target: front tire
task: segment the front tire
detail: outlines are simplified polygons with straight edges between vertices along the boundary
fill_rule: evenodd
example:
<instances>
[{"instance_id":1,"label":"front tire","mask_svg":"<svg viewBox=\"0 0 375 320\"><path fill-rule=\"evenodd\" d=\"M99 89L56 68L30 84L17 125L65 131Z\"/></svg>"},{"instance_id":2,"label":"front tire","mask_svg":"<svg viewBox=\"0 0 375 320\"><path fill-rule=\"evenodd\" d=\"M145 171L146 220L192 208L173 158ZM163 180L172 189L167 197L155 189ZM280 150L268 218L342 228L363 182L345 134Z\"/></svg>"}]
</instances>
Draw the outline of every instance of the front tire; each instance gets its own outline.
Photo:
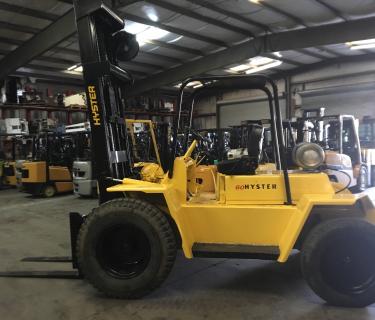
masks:
<instances>
[{"instance_id":1,"label":"front tire","mask_svg":"<svg viewBox=\"0 0 375 320\"><path fill-rule=\"evenodd\" d=\"M45 185L47 186L43 187L42 192L43 197L47 198L51 198L51 197L55 196L56 192L56 188L52 185Z\"/></svg>"},{"instance_id":2,"label":"front tire","mask_svg":"<svg viewBox=\"0 0 375 320\"><path fill-rule=\"evenodd\" d=\"M116 199L105 203L93 211L86 220L79 233L77 243L77 258L80 269L87 280L95 287L108 296L119 298L140 298L158 287L168 275L173 265L176 255L176 247L175 236L165 215L157 208L143 201L132 199Z\"/></svg>"},{"instance_id":3,"label":"front tire","mask_svg":"<svg viewBox=\"0 0 375 320\"><path fill-rule=\"evenodd\" d=\"M309 285L315 293L330 304L339 306L352 307L365 307L375 302L375 226L364 220L352 218L343 218L339 219L333 219L326 221L314 228L304 242L301 254L301 266L303 275Z\"/></svg>"}]
</instances>

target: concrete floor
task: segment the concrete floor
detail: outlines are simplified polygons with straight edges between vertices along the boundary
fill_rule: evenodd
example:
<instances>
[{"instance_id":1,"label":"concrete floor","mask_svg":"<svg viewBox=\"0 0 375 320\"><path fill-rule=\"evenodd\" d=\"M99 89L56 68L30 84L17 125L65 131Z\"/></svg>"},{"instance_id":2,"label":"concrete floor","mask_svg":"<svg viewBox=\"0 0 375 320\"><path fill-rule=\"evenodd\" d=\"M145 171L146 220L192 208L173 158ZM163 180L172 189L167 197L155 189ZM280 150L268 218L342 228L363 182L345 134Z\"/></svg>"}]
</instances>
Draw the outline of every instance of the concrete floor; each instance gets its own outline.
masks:
<instances>
[{"instance_id":1,"label":"concrete floor","mask_svg":"<svg viewBox=\"0 0 375 320\"><path fill-rule=\"evenodd\" d=\"M0 320L43 319L53 320L58 319L151 319L155 320L192 319L310 319L314 320L323 319L357 319L375 319L375 305L364 309L347 309L328 306L309 289L301 277L298 261L298 255L293 256L286 264L282 265L275 262L218 259L214 260L204 259L185 260L180 254L172 273L161 288L152 294L141 300L125 301L110 299L103 296L82 280L0 278ZM96 200L80 199L72 195L59 196L53 199L34 199L15 190L1 190L0 195L0 270L44 270L51 268L62 270L69 270L69 265L57 264L50 266L19 261L22 257L44 255L69 255L68 211L87 212L96 205Z\"/></svg>"}]
</instances>

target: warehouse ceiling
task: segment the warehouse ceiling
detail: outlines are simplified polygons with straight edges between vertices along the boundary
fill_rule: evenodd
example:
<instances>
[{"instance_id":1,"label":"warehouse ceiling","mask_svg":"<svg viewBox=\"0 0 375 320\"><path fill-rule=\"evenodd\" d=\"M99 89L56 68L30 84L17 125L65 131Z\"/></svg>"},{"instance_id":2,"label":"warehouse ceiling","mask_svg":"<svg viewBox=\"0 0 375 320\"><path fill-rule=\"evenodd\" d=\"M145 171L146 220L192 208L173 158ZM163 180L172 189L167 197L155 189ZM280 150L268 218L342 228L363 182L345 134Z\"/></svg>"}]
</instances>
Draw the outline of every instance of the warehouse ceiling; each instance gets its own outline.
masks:
<instances>
[{"instance_id":1,"label":"warehouse ceiling","mask_svg":"<svg viewBox=\"0 0 375 320\"><path fill-rule=\"evenodd\" d=\"M126 20L126 30L136 34L141 45L140 52L136 59L122 66L131 71L137 80L131 92L135 94L161 86L173 86L188 76L197 75L261 72L280 75L296 73L321 65L375 58L375 45L370 41L362 41L370 38L375 26L375 1L370 0L158 0L136 1L132 0L114 0L115 11ZM80 58L71 0L0 0L0 78L10 75L26 76L57 83L82 84L82 77L79 66Z\"/></svg>"}]
</instances>

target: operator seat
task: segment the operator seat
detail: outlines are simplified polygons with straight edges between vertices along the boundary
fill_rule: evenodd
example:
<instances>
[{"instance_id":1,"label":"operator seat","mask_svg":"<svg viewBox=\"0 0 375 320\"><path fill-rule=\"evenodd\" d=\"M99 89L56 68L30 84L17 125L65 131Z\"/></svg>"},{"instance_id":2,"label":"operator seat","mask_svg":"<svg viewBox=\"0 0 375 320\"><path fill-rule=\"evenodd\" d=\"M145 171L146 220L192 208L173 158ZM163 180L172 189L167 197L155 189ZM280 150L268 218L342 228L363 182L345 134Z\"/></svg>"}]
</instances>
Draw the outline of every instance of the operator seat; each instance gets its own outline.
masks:
<instances>
[{"instance_id":1,"label":"operator seat","mask_svg":"<svg viewBox=\"0 0 375 320\"><path fill-rule=\"evenodd\" d=\"M254 175L257 168L262 154L262 148L264 132L264 128L260 125L256 124L252 124L247 127L247 145L248 155L244 155L237 159L225 160L218 163L217 168L218 172L223 174L230 175Z\"/></svg>"}]
</instances>

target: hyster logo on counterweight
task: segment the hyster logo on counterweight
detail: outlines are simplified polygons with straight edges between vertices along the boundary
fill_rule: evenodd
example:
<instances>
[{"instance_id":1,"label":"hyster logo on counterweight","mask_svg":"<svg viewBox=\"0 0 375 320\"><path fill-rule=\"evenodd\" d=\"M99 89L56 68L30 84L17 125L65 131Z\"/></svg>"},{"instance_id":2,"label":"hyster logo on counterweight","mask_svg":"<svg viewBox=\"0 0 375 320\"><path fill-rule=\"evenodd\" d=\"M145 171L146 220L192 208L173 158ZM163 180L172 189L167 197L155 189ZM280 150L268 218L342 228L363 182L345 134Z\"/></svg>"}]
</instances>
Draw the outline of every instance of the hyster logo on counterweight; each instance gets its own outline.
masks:
<instances>
[{"instance_id":1,"label":"hyster logo on counterweight","mask_svg":"<svg viewBox=\"0 0 375 320\"><path fill-rule=\"evenodd\" d=\"M275 184L243 184L239 185L236 185L235 188L237 190L273 190L277 189L277 185Z\"/></svg>"},{"instance_id":2,"label":"hyster logo on counterweight","mask_svg":"<svg viewBox=\"0 0 375 320\"><path fill-rule=\"evenodd\" d=\"M99 111L99 107L97 102L97 98L95 86L88 86L89 99L90 103L91 112L93 121L93 124L96 126L100 126L101 123Z\"/></svg>"}]
</instances>

